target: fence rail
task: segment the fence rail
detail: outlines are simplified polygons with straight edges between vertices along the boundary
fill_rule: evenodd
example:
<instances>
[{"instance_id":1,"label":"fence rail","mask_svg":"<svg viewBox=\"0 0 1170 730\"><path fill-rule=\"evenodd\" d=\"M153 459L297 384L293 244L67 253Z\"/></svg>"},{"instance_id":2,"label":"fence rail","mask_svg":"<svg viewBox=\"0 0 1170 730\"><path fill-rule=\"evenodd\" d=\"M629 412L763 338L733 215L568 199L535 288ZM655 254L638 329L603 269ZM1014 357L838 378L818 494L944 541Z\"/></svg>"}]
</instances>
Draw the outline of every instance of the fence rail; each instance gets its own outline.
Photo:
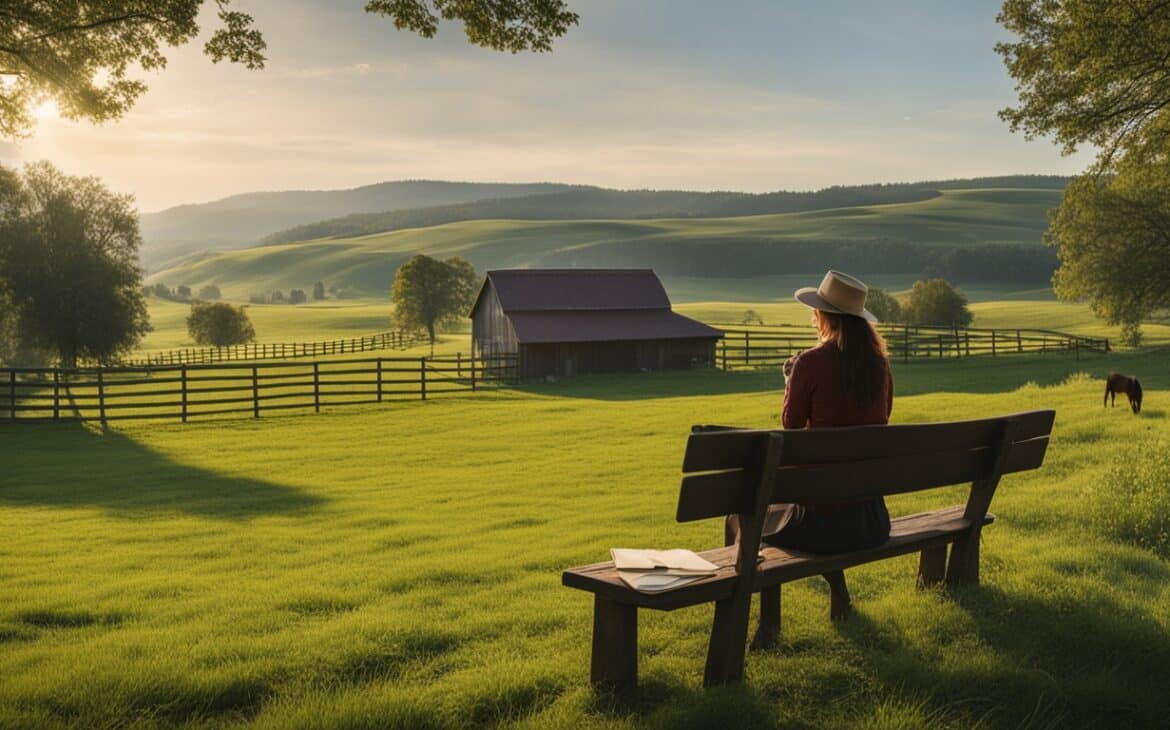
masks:
<instances>
[{"instance_id":1,"label":"fence rail","mask_svg":"<svg viewBox=\"0 0 1170 730\"><path fill-rule=\"evenodd\" d=\"M905 362L915 359L978 356L995 356L1030 353L1059 353L1074 354L1078 359L1083 352L1108 352L1110 348L1108 339L1087 337L1050 330L1016 329L943 328L903 325L879 325L878 329L886 340L890 356ZM784 360L819 343L815 331L809 326L785 325L769 325L754 327L716 325L726 332L718 347L717 366L724 370L780 366Z\"/></svg>"},{"instance_id":2,"label":"fence rail","mask_svg":"<svg viewBox=\"0 0 1170 730\"><path fill-rule=\"evenodd\" d=\"M288 343L252 343L222 347L182 348L152 353L141 357L128 360L124 364L132 367L162 365L200 364L277 359L281 360L351 354L392 349L401 350L427 342L427 337L417 333L383 332L354 338L310 342Z\"/></svg>"},{"instance_id":3,"label":"fence rail","mask_svg":"<svg viewBox=\"0 0 1170 730\"><path fill-rule=\"evenodd\" d=\"M459 354L452 356L407 358L387 357L319 361L257 362L249 364L204 364L70 369L0 369L0 418L16 419L106 421L129 419L174 419L186 422L193 418L228 415L257 417L276 410L298 409L320 411L321 407L440 397L446 394L471 392L515 381L516 357L469 358Z\"/></svg>"}]
</instances>

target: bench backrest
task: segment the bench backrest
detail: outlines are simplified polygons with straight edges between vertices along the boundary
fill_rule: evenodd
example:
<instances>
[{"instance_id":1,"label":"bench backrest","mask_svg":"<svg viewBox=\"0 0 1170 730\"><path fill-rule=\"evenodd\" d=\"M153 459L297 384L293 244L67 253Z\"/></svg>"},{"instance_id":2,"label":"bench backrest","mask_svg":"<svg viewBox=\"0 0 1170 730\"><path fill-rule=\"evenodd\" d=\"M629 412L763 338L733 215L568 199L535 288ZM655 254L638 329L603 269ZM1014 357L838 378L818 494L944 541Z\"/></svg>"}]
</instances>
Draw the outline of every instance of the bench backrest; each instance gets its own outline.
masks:
<instances>
[{"instance_id":1,"label":"bench backrest","mask_svg":"<svg viewBox=\"0 0 1170 730\"><path fill-rule=\"evenodd\" d=\"M679 522L739 514L744 541L752 541L752 524L761 523L768 504L787 502L811 503L851 501L968 482L972 483L965 518L982 521L1000 475L1039 467L1043 461L1055 415L1053 410L1040 410L994 418L947 423L790 430L759 430L696 426L687 443L677 515Z\"/></svg>"}]
</instances>

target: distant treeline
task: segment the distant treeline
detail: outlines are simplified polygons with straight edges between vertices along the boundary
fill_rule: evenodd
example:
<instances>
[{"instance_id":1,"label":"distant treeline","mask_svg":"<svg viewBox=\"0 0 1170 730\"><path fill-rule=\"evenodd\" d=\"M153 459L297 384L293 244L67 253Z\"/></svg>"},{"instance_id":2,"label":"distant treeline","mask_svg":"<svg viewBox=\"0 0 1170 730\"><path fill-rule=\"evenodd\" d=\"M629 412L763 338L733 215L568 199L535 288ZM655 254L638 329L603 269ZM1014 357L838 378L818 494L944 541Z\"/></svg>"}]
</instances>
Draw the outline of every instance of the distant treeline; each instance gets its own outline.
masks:
<instances>
[{"instance_id":1,"label":"distant treeline","mask_svg":"<svg viewBox=\"0 0 1170 730\"><path fill-rule=\"evenodd\" d=\"M857 206L918 202L939 196L940 190L979 187L1013 187L1062 190L1068 178L1057 176L1011 176L980 179L829 187L815 192L778 192L758 194L727 192L703 192L638 190L624 191L595 188L583 188L554 193L348 216L298 226L267 236L262 243L270 245L322 238L347 237L481 219L557 220L725 217L788 213Z\"/></svg>"},{"instance_id":2,"label":"distant treeline","mask_svg":"<svg viewBox=\"0 0 1170 730\"><path fill-rule=\"evenodd\" d=\"M1047 247L1010 244L985 244L956 247L931 246L896 240L832 240L718 239L707 242L700 239L656 239L650 240L614 242L553 253L536 262L535 266L562 267L652 267L661 276L739 277L823 271L832 268L871 274L908 274L944 278L954 282L1049 282L1058 264L1055 252ZM687 255L679 255L679 249L686 247Z\"/></svg>"}]
</instances>

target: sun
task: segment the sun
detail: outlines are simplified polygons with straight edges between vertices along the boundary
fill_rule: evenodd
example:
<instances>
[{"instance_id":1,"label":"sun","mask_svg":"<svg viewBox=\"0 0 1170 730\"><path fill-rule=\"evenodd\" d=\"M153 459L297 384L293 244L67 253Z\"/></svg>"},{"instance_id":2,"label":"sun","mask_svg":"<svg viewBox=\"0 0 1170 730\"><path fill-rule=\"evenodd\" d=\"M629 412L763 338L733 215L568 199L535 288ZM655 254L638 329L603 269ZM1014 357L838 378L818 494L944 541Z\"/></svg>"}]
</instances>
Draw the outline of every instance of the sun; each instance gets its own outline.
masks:
<instances>
[{"instance_id":1,"label":"sun","mask_svg":"<svg viewBox=\"0 0 1170 730\"><path fill-rule=\"evenodd\" d=\"M57 104L54 99L46 99L35 106L32 110L32 114L34 118L43 121L59 118L59 112Z\"/></svg>"}]
</instances>

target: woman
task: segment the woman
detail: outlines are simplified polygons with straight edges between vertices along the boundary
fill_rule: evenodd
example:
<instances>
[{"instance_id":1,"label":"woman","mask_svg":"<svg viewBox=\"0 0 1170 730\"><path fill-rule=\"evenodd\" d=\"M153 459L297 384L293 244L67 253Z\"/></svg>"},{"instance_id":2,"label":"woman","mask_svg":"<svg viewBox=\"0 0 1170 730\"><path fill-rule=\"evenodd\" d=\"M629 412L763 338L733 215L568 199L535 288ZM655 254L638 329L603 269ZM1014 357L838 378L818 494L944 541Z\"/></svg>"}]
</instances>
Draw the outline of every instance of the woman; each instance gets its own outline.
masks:
<instances>
[{"instance_id":1,"label":"woman","mask_svg":"<svg viewBox=\"0 0 1170 730\"><path fill-rule=\"evenodd\" d=\"M818 331L821 344L796 356L786 383L782 420L785 429L836 427L887 423L892 406L892 379L884 340L872 325L877 319L865 309L867 286L853 277L829 270L819 287L796 290L794 298L812 309L812 321ZM763 541L773 546L817 553L845 552L879 545L889 538L890 520L883 498L850 503L776 505L769 509ZM728 543L733 542L739 531L734 516L728 522Z\"/></svg>"}]
</instances>

